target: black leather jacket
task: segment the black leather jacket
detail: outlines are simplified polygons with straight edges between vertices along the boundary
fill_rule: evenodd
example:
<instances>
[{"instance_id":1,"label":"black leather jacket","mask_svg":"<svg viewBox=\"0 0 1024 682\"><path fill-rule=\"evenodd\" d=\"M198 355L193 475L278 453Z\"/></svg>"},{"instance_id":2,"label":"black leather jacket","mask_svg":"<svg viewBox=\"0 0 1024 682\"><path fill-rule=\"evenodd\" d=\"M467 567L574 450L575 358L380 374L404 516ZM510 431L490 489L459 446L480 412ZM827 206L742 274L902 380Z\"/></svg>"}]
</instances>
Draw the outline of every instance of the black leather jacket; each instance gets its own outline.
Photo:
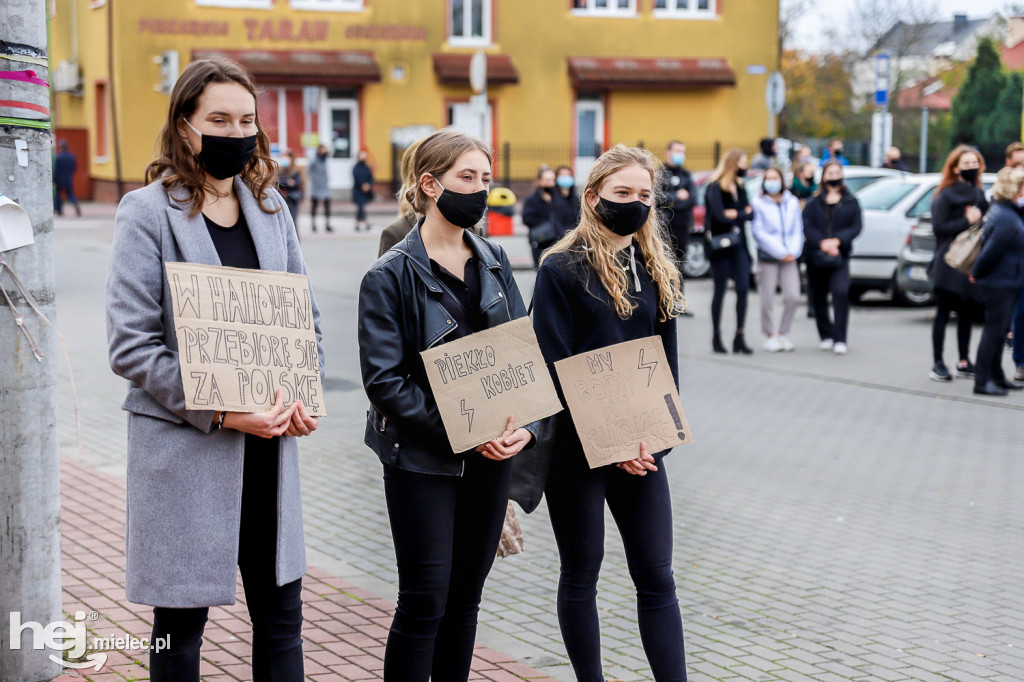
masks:
<instances>
[{"instance_id":1,"label":"black leather jacket","mask_svg":"<svg viewBox=\"0 0 1024 682\"><path fill-rule=\"evenodd\" d=\"M429 259L419 231L422 219L406 238L382 256L365 275L360 286L358 312L358 336L363 384L370 402L364 441L384 463L399 468L424 473L461 476L466 456L479 456L475 452L453 453L430 387L420 352L442 342L458 325L441 304L442 290L430 267ZM466 238L478 261L480 269L480 307L488 328L525 316L527 311L513 278L512 268L502 248L467 230ZM534 425L527 427L535 435Z\"/></svg>"}]
</instances>

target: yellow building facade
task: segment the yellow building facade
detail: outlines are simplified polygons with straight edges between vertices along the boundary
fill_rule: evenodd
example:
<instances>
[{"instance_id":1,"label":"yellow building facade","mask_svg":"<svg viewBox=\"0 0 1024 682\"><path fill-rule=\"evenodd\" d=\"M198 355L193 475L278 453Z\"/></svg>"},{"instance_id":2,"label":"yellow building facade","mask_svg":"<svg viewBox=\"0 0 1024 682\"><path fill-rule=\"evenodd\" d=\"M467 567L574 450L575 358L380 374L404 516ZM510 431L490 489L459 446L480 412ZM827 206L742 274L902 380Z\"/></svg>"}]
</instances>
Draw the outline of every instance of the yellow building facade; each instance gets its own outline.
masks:
<instances>
[{"instance_id":1,"label":"yellow building facade","mask_svg":"<svg viewBox=\"0 0 1024 682\"><path fill-rule=\"evenodd\" d=\"M55 65L54 100L56 133L78 146L98 197L109 199L140 184L166 113L169 88L182 67L194 59L219 52L237 60L252 72L261 90L257 112L277 151L288 148L307 156L319 141L331 150L331 185L340 193L351 186L351 167L358 149L367 149L379 182L391 180L395 153L424 133L450 124L482 137L494 147L497 178L531 180L539 163L570 165L583 175L596 154L616 143L644 144L659 154L667 141L681 138L688 146L691 169L711 167L716 147L740 146L751 151L770 128L764 86L779 60L778 0L162 0L54 0L51 24L51 63ZM482 49L487 55L487 95L476 97L470 83L471 56Z\"/></svg>"}]
</instances>

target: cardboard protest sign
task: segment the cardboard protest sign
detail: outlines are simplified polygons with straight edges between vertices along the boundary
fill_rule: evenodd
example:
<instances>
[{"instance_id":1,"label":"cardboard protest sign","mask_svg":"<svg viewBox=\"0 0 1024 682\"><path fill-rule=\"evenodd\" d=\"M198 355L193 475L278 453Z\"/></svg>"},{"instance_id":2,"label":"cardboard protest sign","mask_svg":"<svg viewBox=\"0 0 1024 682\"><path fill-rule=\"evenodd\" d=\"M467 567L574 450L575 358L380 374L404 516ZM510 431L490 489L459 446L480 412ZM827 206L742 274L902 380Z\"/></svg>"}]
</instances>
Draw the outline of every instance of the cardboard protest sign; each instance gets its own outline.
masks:
<instances>
[{"instance_id":1,"label":"cardboard protest sign","mask_svg":"<svg viewBox=\"0 0 1024 682\"><path fill-rule=\"evenodd\" d=\"M591 468L638 458L640 441L645 442L649 453L653 454L675 446L691 442L692 438L660 336L653 336L606 347L574 356L554 363L567 405Z\"/></svg>"},{"instance_id":2,"label":"cardboard protest sign","mask_svg":"<svg viewBox=\"0 0 1024 682\"><path fill-rule=\"evenodd\" d=\"M535 335L530 318L524 317L421 352L430 384L453 452L466 451L500 436L504 431L509 416L514 416L516 428L559 412L562 408Z\"/></svg>"},{"instance_id":3,"label":"cardboard protest sign","mask_svg":"<svg viewBox=\"0 0 1024 682\"><path fill-rule=\"evenodd\" d=\"M298 274L183 263L167 262L166 268L171 290L176 334L187 409L222 410L241 412L262 412L273 405L277 388L282 388L285 406L299 398L310 415L326 416L308 277Z\"/></svg>"}]
</instances>

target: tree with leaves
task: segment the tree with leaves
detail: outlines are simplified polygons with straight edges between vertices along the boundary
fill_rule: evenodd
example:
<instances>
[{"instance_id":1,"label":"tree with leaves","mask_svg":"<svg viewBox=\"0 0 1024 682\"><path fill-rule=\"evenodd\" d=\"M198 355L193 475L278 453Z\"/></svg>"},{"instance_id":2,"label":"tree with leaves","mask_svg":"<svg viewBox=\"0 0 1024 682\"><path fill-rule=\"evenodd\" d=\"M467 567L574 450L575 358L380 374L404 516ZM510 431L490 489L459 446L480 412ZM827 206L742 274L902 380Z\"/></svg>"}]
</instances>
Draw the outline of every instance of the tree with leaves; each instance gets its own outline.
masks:
<instances>
[{"instance_id":1,"label":"tree with leaves","mask_svg":"<svg viewBox=\"0 0 1024 682\"><path fill-rule=\"evenodd\" d=\"M1010 142L1021 139L1021 108L1023 80L1019 73L1007 74L1003 69L997 47L991 39L986 38L979 41L977 56L968 70L967 76L953 101L952 108L952 144L971 144L977 147L991 167L1002 165L1004 149Z\"/></svg>"}]
</instances>

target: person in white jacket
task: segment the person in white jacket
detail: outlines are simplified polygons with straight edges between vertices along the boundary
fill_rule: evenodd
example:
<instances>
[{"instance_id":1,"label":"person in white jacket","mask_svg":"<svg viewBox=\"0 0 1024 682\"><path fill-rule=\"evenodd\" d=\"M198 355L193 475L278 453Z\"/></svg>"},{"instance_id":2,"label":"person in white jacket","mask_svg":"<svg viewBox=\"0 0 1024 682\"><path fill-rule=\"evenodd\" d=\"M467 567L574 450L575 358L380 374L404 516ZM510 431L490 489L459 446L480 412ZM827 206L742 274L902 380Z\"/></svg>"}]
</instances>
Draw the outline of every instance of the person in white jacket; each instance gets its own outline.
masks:
<instances>
[{"instance_id":1,"label":"person in white jacket","mask_svg":"<svg viewBox=\"0 0 1024 682\"><path fill-rule=\"evenodd\" d=\"M795 347L788 337L800 295L800 278L797 260L801 254L803 246L803 227L800 201L785 188L781 171L774 167L766 170L762 183L762 191L752 202L754 211L752 230L758 253L758 287L760 294L762 329L766 337L764 350L769 352L792 351ZM777 286L781 286L783 301L783 314L778 328L774 323L773 306Z\"/></svg>"}]
</instances>

